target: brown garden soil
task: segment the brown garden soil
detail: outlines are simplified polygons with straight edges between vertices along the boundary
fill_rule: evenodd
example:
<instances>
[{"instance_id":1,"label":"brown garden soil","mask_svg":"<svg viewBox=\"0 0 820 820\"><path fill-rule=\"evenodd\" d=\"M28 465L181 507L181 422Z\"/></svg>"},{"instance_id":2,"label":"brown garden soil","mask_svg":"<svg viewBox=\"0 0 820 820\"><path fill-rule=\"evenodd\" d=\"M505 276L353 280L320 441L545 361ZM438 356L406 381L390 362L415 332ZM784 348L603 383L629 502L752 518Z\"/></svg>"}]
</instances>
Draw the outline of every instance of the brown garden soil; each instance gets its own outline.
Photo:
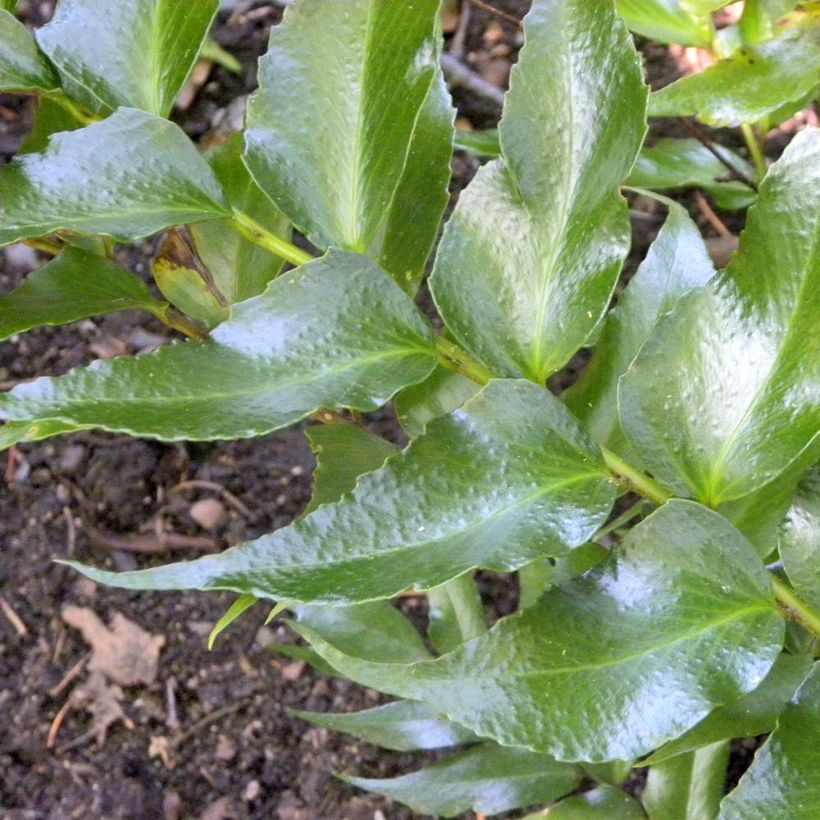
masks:
<instances>
[{"instance_id":1,"label":"brown garden soil","mask_svg":"<svg viewBox=\"0 0 820 820\"><path fill-rule=\"evenodd\" d=\"M221 549L285 525L302 511L310 495L313 460L302 431L295 429L254 440L213 444L165 444L96 433L84 433L21 447L9 454L0 491L0 762L0 817L14 820L49 818L277 818L281 820L411 818L412 812L376 797L359 794L333 777L333 772L354 772L367 776L391 776L418 767L419 756L388 753L289 717L287 709L356 710L381 702L377 693L312 671L265 648L269 642L296 642L281 621L264 628L265 611L260 605L235 624L210 653L204 644L211 627L230 604L232 596L196 594L143 595L99 587L52 561L69 557L120 570L192 555L200 548ZM92 735L89 712L82 708L69 710L48 748L49 733L74 686L85 679L86 670L65 682L90 651L79 632L65 624L61 610L68 605L90 608L108 623L116 612L164 641L154 683L123 687L121 704L128 724L116 722L100 741ZM98 358L142 352L164 342L170 336L163 325L138 313L122 313L61 328L39 330L0 344L0 388L40 375L55 375ZM282 14L276 5L238 0L221 18L215 37L245 65L242 78L216 67L188 109L174 115L193 138L200 139L236 115L230 102L253 88L255 59L264 51L268 29ZM521 37L516 27L470 6L469 25L448 35L466 62L485 80L503 87ZM7 160L17 148L31 121L30 102L0 97L0 153ZM41 261L25 248L0 253L0 291L10 291ZM634 248L624 276L633 272L663 218L645 203L638 202ZM476 127L494 126L500 112L481 98L456 90L459 116ZM516 593L510 581L487 574L481 581L490 614L503 614L513 607ZM154 558L123 549L123 538L141 534L143 547L160 548L169 533L190 539L180 549ZM666 50L650 46L645 53L653 81L663 84L679 71ZM478 163L461 154L454 159L454 193L464 187ZM400 442L400 432L389 413L369 419L370 428ZM208 510L218 518L208 529L195 523L193 502L214 499ZM135 271L146 276L147 249L129 249L120 256ZM23 3L33 23L45 21L50 4ZM424 626L423 602L406 599L404 610ZM574 380L583 356L551 385L557 390ZM519 17L526 9L526 0L495 3ZM739 749L738 766L748 759L749 749ZM712 229L693 208L708 236Z\"/></svg>"}]
</instances>

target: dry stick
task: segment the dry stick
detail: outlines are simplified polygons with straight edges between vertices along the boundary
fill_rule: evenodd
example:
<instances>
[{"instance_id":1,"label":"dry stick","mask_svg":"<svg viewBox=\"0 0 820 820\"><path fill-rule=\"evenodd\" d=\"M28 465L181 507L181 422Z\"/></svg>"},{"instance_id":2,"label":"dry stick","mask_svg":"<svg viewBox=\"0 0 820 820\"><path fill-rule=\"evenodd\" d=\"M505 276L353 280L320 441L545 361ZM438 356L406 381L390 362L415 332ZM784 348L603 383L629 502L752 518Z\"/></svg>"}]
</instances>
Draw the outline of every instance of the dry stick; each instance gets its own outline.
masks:
<instances>
[{"instance_id":1,"label":"dry stick","mask_svg":"<svg viewBox=\"0 0 820 820\"><path fill-rule=\"evenodd\" d=\"M190 550L204 552L216 552L218 547L217 543L214 539L202 537L184 535L176 533L164 533L162 538L149 535L129 535L123 536L87 527L89 539L94 545L102 548L144 554L160 554L174 550Z\"/></svg>"},{"instance_id":2,"label":"dry stick","mask_svg":"<svg viewBox=\"0 0 820 820\"><path fill-rule=\"evenodd\" d=\"M446 77L452 86L463 88L499 106L503 106L505 92L478 76L453 56L449 54L443 54L441 60L441 64Z\"/></svg>"},{"instance_id":3,"label":"dry stick","mask_svg":"<svg viewBox=\"0 0 820 820\"><path fill-rule=\"evenodd\" d=\"M515 16L493 6L481 0L468 0L473 6L501 19L502 19L518 27L522 27L522 20Z\"/></svg>"},{"instance_id":4,"label":"dry stick","mask_svg":"<svg viewBox=\"0 0 820 820\"><path fill-rule=\"evenodd\" d=\"M176 494L191 489L197 489L210 490L219 494L238 512L246 518L252 518L253 515L249 508L238 498L232 493L224 487L216 482L204 480L186 480L174 486L168 491L168 495Z\"/></svg>"},{"instance_id":5,"label":"dry stick","mask_svg":"<svg viewBox=\"0 0 820 820\"><path fill-rule=\"evenodd\" d=\"M708 138L702 132L696 125L686 118L679 118L679 120L701 144L729 170L733 178L742 183L757 193L758 185L741 170L736 167L733 162L719 152Z\"/></svg>"},{"instance_id":6,"label":"dry stick","mask_svg":"<svg viewBox=\"0 0 820 820\"><path fill-rule=\"evenodd\" d=\"M55 699L59 697L66 689L83 671L92 654L89 652L69 669L61 681L54 687L48 691L49 696Z\"/></svg>"},{"instance_id":7,"label":"dry stick","mask_svg":"<svg viewBox=\"0 0 820 820\"><path fill-rule=\"evenodd\" d=\"M210 714L205 716L199 720L181 734L170 740L169 745L172 749L176 749L182 744L204 728L230 714L239 710L245 706L250 702L250 698L246 698L217 710Z\"/></svg>"},{"instance_id":8,"label":"dry stick","mask_svg":"<svg viewBox=\"0 0 820 820\"><path fill-rule=\"evenodd\" d=\"M27 627L4 597L0 594L0 608L7 619L21 638L27 636L29 632Z\"/></svg>"},{"instance_id":9,"label":"dry stick","mask_svg":"<svg viewBox=\"0 0 820 820\"><path fill-rule=\"evenodd\" d=\"M735 238L732 233L717 215L711 207L703 194L699 191L694 191L694 197L695 201L700 211L714 229L721 237L728 238Z\"/></svg>"},{"instance_id":10,"label":"dry stick","mask_svg":"<svg viewBox=\"0 0 820 820\"><path fill-rule=\"evenodd\" d=\"M464 53L464 48L469 27L470 19L470 7L467 0L462 0L461 9L457 28L450 42L450 54L460 59Z\"/></svg>"}]
</instances>

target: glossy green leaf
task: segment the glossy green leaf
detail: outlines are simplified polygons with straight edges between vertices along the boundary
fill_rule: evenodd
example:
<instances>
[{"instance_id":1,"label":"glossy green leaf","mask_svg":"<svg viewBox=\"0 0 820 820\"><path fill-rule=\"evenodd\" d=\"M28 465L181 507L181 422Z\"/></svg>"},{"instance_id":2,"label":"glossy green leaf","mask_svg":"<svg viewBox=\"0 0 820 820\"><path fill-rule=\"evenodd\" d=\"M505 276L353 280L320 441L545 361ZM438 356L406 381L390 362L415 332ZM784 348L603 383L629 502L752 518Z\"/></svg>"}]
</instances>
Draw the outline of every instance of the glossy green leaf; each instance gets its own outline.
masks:
<instances>
[{"instance_id":1,"label":"glossy green leaf","mask_svg":"<svg viewBox=\"0 0 820 820\"><path fill-rule=\"evenodd\" d=\"M455 136L454 145L456 149L464 151L483 157L496 158L501 155L501 148L497 129L485 129L487 130L471 131L458 130Z\"/></svg>"},{"instance_id":2,"label":"glossy green leaf","mask_svg":"<svg viewBox=\"0 0 820 820\"><path fill-rule=\"evenodd\" d=\"M695 751L700 748L724 740L762 735L773 729L779 716L812 666L812 658L808 655L793 655L781 654L767 676L758 687L735 701L719 707L700 723L682 736L666 744L643 761L641 765L654 765L673 757Z\"/></svg>"},{"instance_id":3,"label":"glossy green leaf","mask_svg":"<svg viewBox=\"0 0 820 820\"><path fill-rule=\"evenodd\" d=\"M309 513L323 504L337 501L346 493L352 491L359 476L382 466L386 459L397 452L396 448L389 442L358 427L344 424L329 424L309 428L305 432L317 462L313 475L313 494L305 512Z\"/></svg>"},{"instance_id":4,"label":"glossy green leaf","mask_svg":"<svg viewBox=\"0 0 820 820\"><path fill-rule=\"evenodd\" d=\"M48 146L49 139L56 133L64 131L72 131L80 128L84 125L61 105L48 97L43 95L37 98L35 119L31 130L17 152L18 156L23 154L44 152Z\"/></svg>"},{"instance_id":5,"label":"glossy green leaf","mask_svg":"<svg viewBox=\"0 0 820 820\"><path fill-rule=\"evenodd\" d=\"M44 153L23 155L0 169L0 188L4 192L0 204L0 246L62 230L111 235L124 241L135 241L170 226L230 215L229 206L215 177L194 146L178 126L135 109L121 109L107 119L76 131L60 133L52 137Z\"/></svg>"},{"instance_id":6,"label":"glossy green leaf","mask_svg":"<svg viewBox=\"0 0 820 820\"><path fill-rule=\"evenodd\" d=\"M245 238L225 220L213 220L192 225L190 229L197 253L218 289L229 304L251 298L263 292L268 283L282 271L283 260ZM242 162L242 136L236 133L227 143L208 152L206 156L231 205L249 216L270 233L289 241L291 237L291 229L288 221L268 197L256 184Z\"/></svg>"},{"instance_id":7,"label":"glossy green leaf","mask_svg":"<svg viewBox=\"0 0 820 820\"><path fill-rule=\"evenodd\" d=\"M651 820L715 820L718 814L720 802L723 795L730 750L729 741L722 741L673 758L651 767L642 795L643 804Z\"/></svg>"},{"instance_id":8,"label":"glossy green leaf","mask_svg":"<svg viewBox=\"0 0 820 820\"><path fill-rule=\"evenodd\" d=\"M705 287L682 298L670 314L663 316L619 386L620 420L645 466L671 491L695 497L715 506L747 494L775 478L808 447L820 428L820 275L820 129L807 129L797 135L762 183L757 204L751 208L738 250L725 273Z\"/></svg>"},{"instance_id":9,"label":"glossy green leaf","mask_svg":"<svg viewBox=\"0 0 820 820\"><path fill-rule=\"evenodd\" d=\"M248 595L242 595L232 603L229 608L217 622L212 629L208 638L208 649L212 650L220 634L228 628L231 624L242 616L246 611L254 606L259 601L254 596Z\"/></svg>"},{"instance_id":10,"label":"glossy green leaf","mask_svg":"<svg viewBox=\"0 0 820 820\"><path fill-rule=\"evenodd\" d=\"M299 621L290 625L300 634L304 634L304 627L308 628L311 634L333 645L337 651L352 658L385 663L405 664L432 658L419 633L408 619L388 601L372 601L358 605L345 607L303 605L298 604L290 606ZM364 634L368 640L362 640Z\"/></svg>"},{"instance_id":11,"label":"glossy green leaf","mask_svg":"<svg viewBox=\"0 0 820 820\"><path fill-rule=\"evenodd\" d=\"M707 48L711 45L714 29L708 17L694 14L684 7L682 0L617 0L617 8L631 30L649 39L669 43Z\"/></svg>"},{"instance_id":12,"label":"glossy green leaf","mask_svg":"<svg viewBox=\"0 0 820 820\"><path fill-rule=\"evenodd\" d=\"M471 380L438 364L426 381L405 388L396 396L395 403L397 416L402 427L411 439L421 435L430 421L457 409L480 390L480 386Z\"/></svg>"},{"instance_id":13,"label":"glossy green leaf","mask_svg":"<svg viewBox=\"0 0 820 820\"><path fill-rule=\"evenodd\" d=\"M745 535L765 560L776 551L780 528L784 521L797 491L799 484L810 468L820 460L820 439L816 439L812 447L808 448L781 473L762 487L743 497L720 505L717 510Z\"/></svg>"},{"instance_id":14,"label":"glossy green leaf","mask_svg":"<svg viewBox=\"0 0 820 820\"><path fill-rule=\"evenodd\" d=\"M360 788L375 792L406 804L421 814L455 818L472 809L483 814L494 814L539 803L550 802L576 788L581 782L583 772L578 768L526 750L500 747L493 744L485 744L413 773L390 779L374 779L344 776L345 781Z\"/></svg>"},{"instance_id":15,"label":"glossy green leaf","mask_svg":"<svg viewBox=\"0 0 820 820\"><path fill-rule=\"evenodd\" d=\"M264 294L234 306L231 319L215 329L209 343L189 342L163 347L150 355L101 362L56 378L46 378L19 386L0 399L0 419L37 421L47 419L168 440L209 440L260 435L291 424L324 407L347 407L374 411L404 385L425 378L435 363L430 327L405 294L373 262L353 254L332 250L329 254L275 280Z\"/></svg>"},{"instance_id":16,"label":"glossy green leaf","mask_svg":"<svg viewBox=\"0 0 820 820\"><path fill-rule=\"evenodd\" d=\"M555 559L542 559L519 569L519 609L525 609L535 605L540 597L548 588L562 585L593 568L608 557L610 550L591 540L563 557Z\"/></svg>"},{"instance_id":17,"label":"glossy green leaf","mask_svg":"<svg viewBox=\"0 0 820 820\"><path fill-rule=\"evenodd\" d=\"M552 820L645 820L646 816L638 803L623 791L610 785L601 785L589 791L566 798L550 808L548 816ZM537 820L538 814L523 820Z\"/></svg>"},{"instance_id":18,"label":"glossy green leaf","mask_svg":"<svg viewBox=\"0 0 820 820\"><path fill-rule=\"evenodd\" d=\"M465 574L439 587L432 589L428 592L428 636L435 649L442 654L452 651L462 644L486 631L485 616L482 601L475 582L471 574Z\"/></svg>"},{"instance_id":19,"label":"glossy green leaf","mask_svg":"<svg viewBox=\"0 0 820 820\"><path fill-rule=\"evenodd\" d=\"M377 254L380 263L408 293L414 294L421 282L449 199L448 187L451 175L451 161L453 146L453 123L455 112L441 70L437 68L436 74L417 118L404 169L388 213L383 230L383 238L371 247L371 254Z\"/></svg>"},{"instance_id":20,"label":"glossy green leaf","mask_svg":"<svg viewBox=\"0 0 820 820\"><path fill-rule=\"evenodd\" d=\"M47 59L43 56L28 29L8 11L0 6L0 91L32 91L53 90L59 88L59 79Z\"/></svg>"},{"instance_id":21,"label":"glossy green leaf","mask_svg":"<svg viewBox=\"0 0 820 820\"><path fill-rule=\"evenodd\" d=\"M260 63L259 90L251 98L248 109L245 159L254 177L293 222L320 249L333 245L374 256L404 287L417 280L436 233L438 220L444 209L452 143L452 116L440 86L438 14L439 0L420 0L412 4L376 2L372 0L304 0L287 9L283 23L272 30L269 50Z\"/></svg>"},{"instance_id":22,"label":"glossy green leaf","mask_svg":"<svg viewBox=\"0 0 820 820\"><path fill-rule=\"evenodd\" d=\"M701 15L707 15L733 3L736 0L680 0L681 6L694 14Z\"/></svg>"},{"instance_id":23,"label":"glossy green leaf","mask_svg":"<svg viewBox=\"0 0 820 820\"><path fill-rule=\"evenodd\" d=\"M800 100L820 85L820 14L814 14L787 29L780 37L754 45L746 46L700 73L682 78L652 95L649 112L653 116L696 116L703 122L714 125L735 125L760 119L782 107L787 102Z\"/></svg>"},{"instance_id":24,"label":"glossy green leaf","mask_svg":"<svg viewBox=\"0 0 820 820\"><path fill-rule=\"evenodd\" d=\"M75 248L68 248L60 255L35 272L31 273L17 289L0 297L0 340L42 325L62 325L93 316L120 310L141 309L156 314L162 313L168 305L153 298L147 286L129 271L108 260Z\"/></svg>"},{"instance_id":25,"label":"glossy green leaf","mask_svg":"<svg viewBox=\"0 0 820 820\"><path fill-rule=\"evenodd\" d=\"M586 541L606 517L618 491L596 449L559 401L545 390L525 381L494 381L461 409L430 424L427 433L379 469L360 478L354 491L337 503L322 505L310 516L272 534L212 557L130 573L107 573L85 567L81 571L103 582L133 589L222 588L268 597L319 603L344 604L392 596L410 587L435 587L477 566L509 571L544 554L563 554ZM377 282L373 291L385 288Z\"/></svg>"},{"instance_id":26,"label":"glossy green leaf","mask_svg":"<svg viewBox=\"0 0 820 820\"><path fill-rule=\"evenodd\" d=\"M736 789L722 801L720 816L721 820L749 820L753 818L763 820L814 820L820 813L820 779L816 776L820 766L820 670L817 663L779 720L777 727L768 740L758 751L750 768L741 779Z\"/></svg>"},{"instance_id":27,"label":"glossy green leaf","mask_svg":"<svg viewBox=\"0 0 820 820\"><path fill-rule=\"evenodd\" d=\"M442 237L430 286L440 313L457 340L498 374L527 377L541 383L568 360L592 333L605 312L630 242L627 209L618 187L630 170L643 138L646 91L629 34L609 0L536 0L525 20L525 44L513 73L499 130L503 157L482 167L461 197Z\"/></svg>"},{"instance_id":28,"label":"glossy green leaf","mask_svg":"<svg viewBox=\"0 0 820 820\"><path fill-rule=\"evenodd\" d=\"M190 2L166 0L60 0L51 21L36 32L37 42L59 70L63 86L70 95L97 114L107 114L122 106L134 107L163 117L169 114L196 61L218 7L218 0L197 0Z\"/></svg>"},{"instance_id":29,"label":"glossy green leaf","mask_svg":"<svg viewBox=\"0 0 820 820\"><path fill-rule=\"evenodd\" d=\"M312 647L341 672L360 683L396 695L426 702L476 733L504 744L543 750L562 760L601 761L636 758L693 727L719 705L733 701L760 684L781 651L784 630L762 562L747 542L722 517L692 502L674 499L633 529L607 564L559 588L547 591L536 606L499 622L491 631L438 660L406 665L369 663L340 656L330 644L311 636Z\"/></svg>"},{"instance_id":30,"label":"glossy green leaf","mask_svg":"<svg viewBox=\"0 0 820 820\"><path fill-rule=\"evenodd\" d=\"M321 713L292 710L291 714L314 725L352 735L366 742L396 751L412 751L444 748L474 742L478 739L471 732L439 715L427 705L410 701L397 701L371 709L354 713Z\"/></svg>"},{"instance_id":31,"label":"glossy green leaf","mask_svg":"<svg viewBox=\"0 0 820 820\"><path fill-rule=\"evenodd\" d=\"M730 210L745 208L756 200L756 192L740 181L727 179L733 172L699 141L695 139L662 139L653 146L642 150L627 181L627 185L661 191L673 189L695 187L703 189L714 201L719 208ZM751 180L755 179L755 170L747 161L731 150L715 144L714 148L723 156L728 164Z\"/></svg>"},{"instance_id":32,"label":"glossy green leaf","mask_svg":"<svg viewBox=\"0 0 820 820\"><path fill-rule=\"evenodd\" d=\"M6 10L12 12L16 10L19 0L0 0L0 9Z\"/></svg>"},{"instance_id":33,"label":"glossy green leaf","mask_svg":"<svg viewBox=\"0 0 820 820\"><path fill-rule=\"evenodd\" d=\"M45 420L36 422L8 422L0 426L0 450L4 450L16 444L40 441L54 436L78 431L87 428L52 420Z\"/></svg>"},{"instance_id":34,"label":"glossy green leaf","mask_svg":"<svg viewBox=\"0 0 820 820\"><path fill-rule=\"evenodd\" d=\"M808 472L800 483L795 497L782 526L779 541L779 552L789 579L798 594L814 607L820 607L820 466L815 466Z\"/></svg>"},{"instance_id":35,"label":"glossy green leaf","mask_svg":"<svg viewBox=\"0 0 820 820\"><path fill-rule=\"evenodd\" d=\"M578 380L562 397L568 406L584 423L598 442L617 451L623 451L623 434L618 417L617 400L618 382L650 335L660 316L669 311L685 293L702 286L714 276L715 271L700 233L683 207L667 200L668 214L667 220L618 304L608 315L591 361Z\"/></svg>"}]
</instances>

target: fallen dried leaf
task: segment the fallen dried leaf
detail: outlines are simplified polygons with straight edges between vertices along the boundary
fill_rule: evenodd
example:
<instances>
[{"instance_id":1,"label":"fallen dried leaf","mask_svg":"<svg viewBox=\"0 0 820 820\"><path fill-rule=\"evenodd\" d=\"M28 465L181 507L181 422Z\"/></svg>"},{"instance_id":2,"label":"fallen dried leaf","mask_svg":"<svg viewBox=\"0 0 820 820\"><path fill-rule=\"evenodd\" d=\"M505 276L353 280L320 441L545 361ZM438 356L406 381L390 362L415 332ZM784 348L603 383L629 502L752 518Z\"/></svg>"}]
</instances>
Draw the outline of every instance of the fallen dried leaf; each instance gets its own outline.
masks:
<instances>
[{"instance_id":1,"label":"fallen dried leaf","mask_svg":"<svg viewBox=\"0 0 820 820\"><path fill-rule=\"evenodd\" d=\"M85 708L92 717L92 723L91 730L96 738L98 745L103 745L108 730L115 722L122 721L128 729L133 729L134 725L121 708L120 702L123 698L122 689L116 685L108 685L101 672L92 672L84 683L73 690L71 697L71 705L76 708Z\"/></svg>"},{"instance_id":2,"label":"fallen dried leaf","mask_svg":"<svg viewBox=\"0 0 820 820\"><path fill-rule=\"evenodd\" d=\"M107 627L91 609L73 606L63 607L62 615L66 624L81 630L84 640L93 648L88 670L100 672L112 681L126 686L142 683L150 684L156 679L159 654L165 642L164 636L150 634L118 612L113 616L111 629Z\"/></svg>"}]
</instances>

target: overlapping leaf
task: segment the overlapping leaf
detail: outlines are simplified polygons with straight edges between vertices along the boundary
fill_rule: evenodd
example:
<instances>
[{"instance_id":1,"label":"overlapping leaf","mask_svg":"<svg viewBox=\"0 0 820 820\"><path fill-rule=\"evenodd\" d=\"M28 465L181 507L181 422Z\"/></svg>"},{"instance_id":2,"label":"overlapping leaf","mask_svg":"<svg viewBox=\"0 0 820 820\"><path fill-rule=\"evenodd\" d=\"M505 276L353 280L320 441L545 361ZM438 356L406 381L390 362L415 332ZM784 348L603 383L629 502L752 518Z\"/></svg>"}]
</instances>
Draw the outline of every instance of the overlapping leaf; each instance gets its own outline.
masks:
<instances>
[{"instance_id":1,"label":"overlapping leaf","mask_svg":"<svg viewBox=\"0 0 820 820\"><path fill-rule=\"evenodd\" d=\"M59 79L51 66L39 50L32 36L23 24L8 11L0 6L0 91L49 91L59 87Z\"/></svg>"},{"instance_id":2,"label":"overlapping leaf","mask_svg":"<svg viewBox=\"0 0 820 820\"><path fill-rule=\"evenodd\" d=\"M592 790L563 799L549 809L550 820L645 820L646 816L638 802L621 790L609 785L600 785ZM542 820L543 814L527 815L523 820Z\"/></svg>"},{"instance_id":3,"label":"overlapping leaf","mask_svg":"<svg viewBox=\"0 0 820 820\"><path fill-rule=\"evenodd\" d=\"M752 166L736 153L716 144L713 149L726 159L723 163L697 139L665 139L642 150L626 183L635 187L661 191L679 188L697 187L702 189L714 200L718 207L729 210L744 208L752 203L756 197L755 191L743 182L731 179L732 169L743 174L750 180L754 180L755 172Z\"/></svg>"},{"instance_id":4,"label":"overlapping leaf","mask_svg":"<svg viewBox=\"0 0 820 820\"><path fill-rule=\"evenodd\" d=\"M629 35L610 0L536 0L525 22L525 45L513 73L499 130L503 157L482 167L461 198L443 236L431 282L435 301L445 322L459 342L498 374L524 376L540 382L563 365L592 333L606 309L630 241L626 205L617 188L632 166L644 135L645 89Z\"/></svg>"},{"instance_id":5,"label":"overlapping leaf","mask_svg":"<svg viewBox=\"0 0 820 820\"><path fill-rule=\"evenodd\" d=\"M314 725L350 734L360 739L384 748L400 751L408 751L444 748L477 741L476 737L468 730L446 719L425 704L409 701L396 701L371 709L353 713L321 713L293 710L291 714Z\"/></svg>"},{"instance_id":6,"label":"overlapping leaf","mask_svg":"<svg viewBox=\"0 0 820 820\"><path fill-rule=\"evenodd\" d=\"M708 48L711 44L713 29L711 22L706 16L696 14L686 8L681 0L617 0L617 8L631 30L645 37L670 43Z\"/></svg>"},{"instance_id":7,"label":"overlapping leaf","mask_svg":"<svg viewBox=\"0 0 820 820\"><path fill-rule=\"evenodd\" d=\"M780 653L784 630L763 565L748 543L723 518L690 501L671 501L632 530L608 564L557 589L547 591L536 606L500 622L489 633L434 661L408 665L368 663L338 655L333 646L307 633L313 646L329 663L354 680L390 693L427 702L478 734L508 745L527 747L553 754L557 759L599 761L636 758L696 725L714 709L757 687Z\"/></svg>"},{"instance_id":8,"label":"overlapping leaf","mask_svg":"<svg viewBox=\"0 0 820 820\"><path fill-rule=\"evenodd\" d=\"M0 298L0 340L38 326L67 324L88 317L120 310L141 309L157 314L163 312L168 305L153 298L147 286L135 276L115 263L77 248L68 248L58 257L40 269L30 274L19 288Z\"/></svg>"},{"instance_id":9,"label":"overlapping leaf","mask_svg":"<svg viewBox=\"0 0 820 820\"><path fill-rule=\"evenodd\" d=\"M43 153L23 155L0 169L0 245L61 230L112 235L124 241L134 241L172 225L230 216L230 208L211 169L177 125L134 109L121 109L107 119L76 131L55 134Z\"/></svg>"},{"instance_id":10,"label":"overlapping leaf","mask_svg":"<svg viewBox=\"0 0 820 820\"><path fill-rule=\"evenodd\" d=\"M223 219L194 224L190 229L196 250L218 289L230 305L259 295L271 280L282 271L283 260L254 244L237 232ZM231 205L246 214L271 233L286 240L291 238L290 224L270 199L257 185L244 166L241 156L243 143L241 135L234 135L227 143L212 150L206 156Z\"/></svg>"},{"instance_id":11,"label":"overlapping leaf","mask_svg":"<svg viewBox=\"0 0 820 820\"><path fill-rule=\"evenodd\" d=\"M813 820L820 812L820 781L816 775L820 766L820 667L815 666L781 717L775 730L768 740L758 751L752 765L742 778L736 789L725 798L721 805L720 820L748 820L754 818L801 820Z\"/></svg>"},{"instance_id":12,"label":"overlapping leaf","mask_svg":"<svg viewBox=\"0 0 820 820\"><path fill-rule=\"evenodd\" d=\"M381 467L385 460L398 451L391 443L360 428L344 424L328 424L309 428L306 434L316 459L316 467L313 473L313 493L306 512L311 512L323 504L336 501L353 489L359 476Z\"/></svg>"},{"instance_id":13,"label":"overlapping leaf","mask_svg":"<svg viewBox=\"0 0 820 820\"><path fill-rule=\"evenodd\" d=\"M715 709L707 718L680 737L666 744L643 761L641 765L652 765L724 740L762 735L773 729L779 716L812 667L812 658L808 655L793 655L781 654L767 676L757 688L735 701Z\"/></svg>"},{"instance_id":14,"label":"overlapping leaf","mask_svg":"<svg viewBox=\"0 0 820 820\"><path fill-rule=\"evenodd\" d=\"M441 84L439 65L438 0L422 0L413 4L378 2L374 0L303 0L287 10L283 23L272 30L269 50L260 63L260 88L249 103L246 138L246 161L255 178L293 223L321 249L333 245L374 256L405 288L418 281L446 204L452 136L452 114Z\"/></svg>"},{"instance_id":15,"label":"overlapping leaf","mask_svg":"<svg viewBox=\"0 0 820 820\"><path fill-rule=\"evenodd\" d=\"M274 281L264 294L235 306L230 320L216 328L209 343L188 342L165 347L147 356L101 362L56 378L46 378L17 387L0 399L0 417L10 420L55 420L79 426L92 426L170 440L200 440L254 436L286 426L323 407L350 407L372 411L389 399L401 386L426 378L435 362L431 331L425 319L391 279L373 263L355 254L334 251Z\"/></svg>"},{"instance_id":16,"label":"overlapping leaf","mask_svg":"<svg viewBox=\"0 0 820 820\"><path fill-rule=\"evenodd\" d=\"M685 77L653 94L650 103L650 114L654 116L696 116L704 122L714 125L734 125L757 120L780 109L785 103L800 101L820 85L820 14L813 13L804 20L788 28L780 37L754 45L744 46L729 57L719 61L701 73Z\"/></svg>"},{"instance_id":17,"label":"overlapping leaf","mask_svg":"<svg viewBox=\"0 0 820 820\"><path fill-rule=\"evenodd\" d=\"M670 314L663 316L621 383L619 397L621 422L645 466L673 492L693 496L714 506L743 496L775 478L808 447L820 428L820 246L820 129L806 129L796 137L762 183L758 201L750 211L739 249L725 273L705 287L681 299Z\"/></svg>"},{"instance_id":18,"label":"overlapping leaf","mask_svg":"<svg viewBox=\"0 0 820 820\"><path fill-rule=\"evenodd\" d=\"M650 820L702 820L716 818L724 791L730 750L728 741L722 741L667 760L651 768L642 795L642 801Z\"/></svg>"},{"instance_id":19,"label":"overlapping leaf","mask_svg":"<svg viewBox=\"0 0 820 820\"><path fill-rule=\"evenodd\" d=\"M547 756L520 749L505 748L492 744L484 744L461 754L412 773L391 779L374 779L345 776L348 783L403 802L420 814L444 817L456 817L471 809L482 814L494 814L538 803L547 803L572 791L580 784L583 774L580 768L557 762Z\"/></svg>"},{"instance_id":20,"label":"overlapping leaf","mask_svg":"<svg viewBox=\"0 0 820 820\"><path fill-rule=\"evenodd\" d=\"M617 450L624 444L617 409L617 383L650 335L660 316L671 309L684 294L702 286L714 276L715 271L700 233L684 209L671 201L666 201L669 211L667 220L616 308L609 313L591 361L579 380L563 396L568 406L586 425L599 443Z\"/></svg>"},{"instance_id":21,"label":"overlapping leaf","mask_svg":"<svg viewBox=\"0 0 820 820\"><path fill-rule=\"evenodd\" d=\"M779 550L785 569L794 588L807 602L816 607L820 607L820 466L816 466L806 474L798 488L797 493L783 523L779 541Z\"/></svg>"},{"instance_id":22,"label":"overlapping leaf","mask_svg":"<svg viewBox=\"0 0 820 820\"><path fill-rule=\"evenodd\" d=\"M544 554L560 555L585 542L606 518L617 492L598 451L566 409L549 392L523 381L494 381L459 410L430 424L426 433L382 468L360 478L354 491L336 504L325 504L305 519L253 542L195 561L120 575L83 568L84 573L114 585L138 589L225 588L262 596L321 603L344 604L392 596L409 587L432 588L477 566L510 571ZM374 292L385 285L373 284Z\"/></svg>"},{"instance_id":23,"label":"overlapping leaf","mask_svg":"<svg viewBox=\"0 0 820 820\"><path fill-rule=\"evenodd\" d=\"M51 21L37 32L37 41L58 69L64 87L69 94L89 109L99 114L107 114L122 106L134 107L159 116L167 116L196 61L218 7L218 0L196 0L190 3L174 0L97 0L60 0Z\"/></svg>"}]
</instances>

